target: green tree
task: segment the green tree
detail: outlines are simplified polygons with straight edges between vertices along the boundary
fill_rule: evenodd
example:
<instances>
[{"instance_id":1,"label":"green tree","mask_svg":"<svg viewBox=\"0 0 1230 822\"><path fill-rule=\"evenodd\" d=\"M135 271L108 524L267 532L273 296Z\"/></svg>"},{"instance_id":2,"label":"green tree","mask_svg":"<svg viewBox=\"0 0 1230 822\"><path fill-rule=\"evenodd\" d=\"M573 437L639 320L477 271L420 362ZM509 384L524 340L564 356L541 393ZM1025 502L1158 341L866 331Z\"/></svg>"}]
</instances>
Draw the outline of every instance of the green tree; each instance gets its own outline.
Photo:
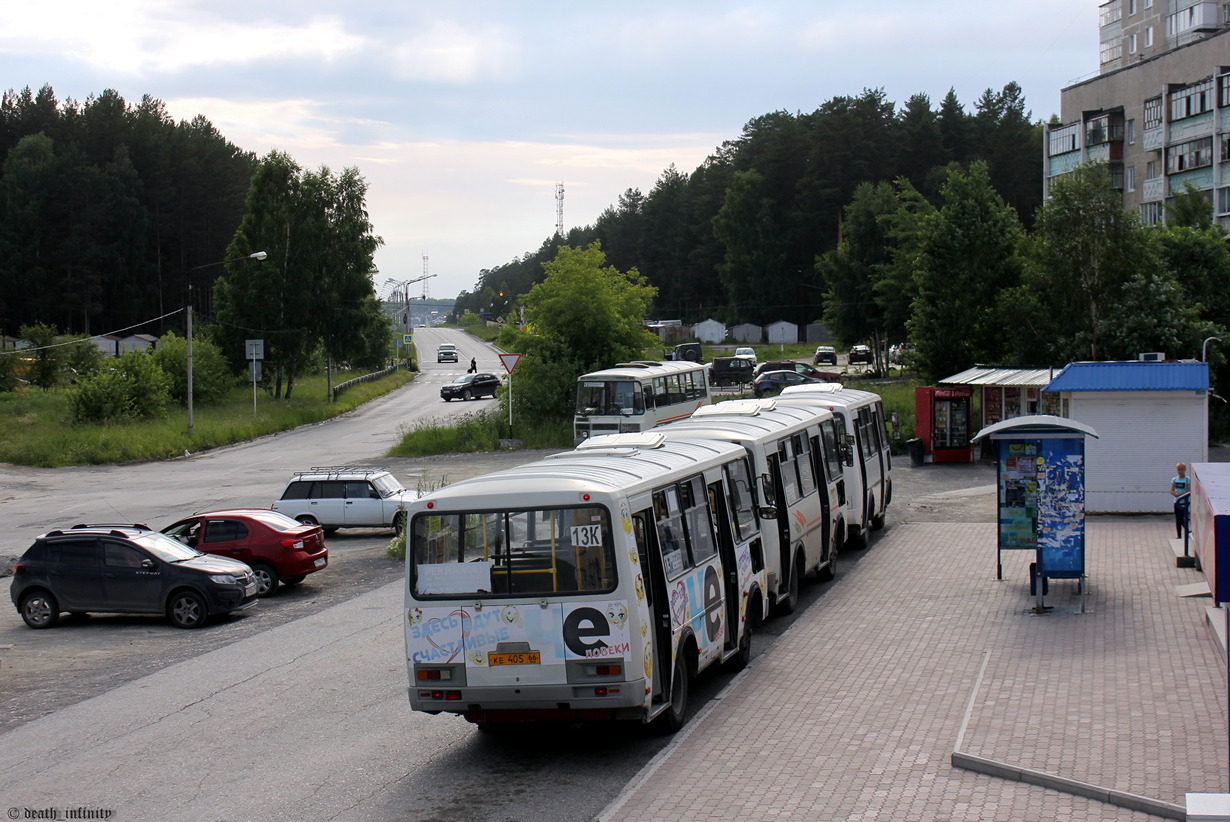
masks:
<instances>
[{"instance_id":1,"label":"green tree","mask_svg":"<svg viewBox=\"0 0 1230 822\"><path fill-rule=\"evenodd\" d=\"M58 339L56 327L42 323L37 323L30 325L23 325L19 331L20 338L26 342L33 355L33 361L29 369L29 378L30 382L46 391L56 386L60 381L63 369L63 348L57 345Z\"/></svg>"},{"instance_id":2,"label":"green tree","mask_svg":"<svg viewBox=\"0 0 1230 822\"><path fill-rule=\"evenodd\" d=\"M1123 284L1160 266L1156 245L1150 244L1134 212L1124 210L1120 193L1111 187L1105 164L1085 165L1053 181L1050 198L1039 211L1034 233L1027 245L1028 264L1023 283L1033 292L1036 305L1045 307L1043 313L1025 318L1017 329L1016 349L1040 352L1051 362L1061 363L1076 359L1102 359L1112 354L1100 342L1106 323L1104 310L1118 301Z\"/></svg>"},{"instance_id":3,"label":"green tree","mask_svg":"<svg viewBox=\"0 0 1230 822\"><path fill-rule=\"evenodd\" d=\"M207 404L220 401L237 382L236 376L219 348L210 340L194 334L193 347L193 397L195 403ZM169 397L176 402L187 403L187 340L169 331L160 338L151 356L168 378Z\"/></svg>"},{"instance_id":4,"label":"green tree","mask_svg":"<svg viewBox=\"0 0 1230 822\"><path fill-rule=\"evenodd\" d=\"M1170 226L1182 226L1198 229L1207 230L1215 226L1212 202L1203 191L1195 186L1189 181L1185 181L1183 191L1178 193L1165 204L1166 224Z\"/></svg>"},{"instance_id":5,"label":"green tree","mask_svg":"<svg viewBox=\"0 0 1230 822\"><path fill-rule=\"evenodd\" d=\"M606 257L596 242L583 249L561 246L555 259L544 265L545 279L531 289L526 298L527 320L537 336L506 330L499 340L502 347L525 354L518 365L514 412L522 419L556 419L571 414L571 397L578 375L625 361L643 359L645 348L656 343L656 338L642 327L646 312L656 293L635 270L624 273L605 265Z\"/></svg>"},{"instance_id":6,"label":"green tree","mask_svg":"<svg viewBox=\"0 0 1230 822\"><path fill-rule=\"evenodd\" d=\"M950 172L940 208L921 222L917 274L918 293L909 324L911 340L916 348L917 365L930 380L942 378L979 362L995 362L1002 356L1002 330L993 311L1000 291L1019 284L1020 262L1017 252L1024 233L1015 211L1004 203L991 184L986 164L975 162L967 172Z\"/></svg>"},{"instance_id":7,"label":"green tree","mask_svg":"<svg viewBox=\"0 0 1230 822\"><path fill-rule=\"evenodd\" d=\"M372 233L365 205L366 183L356 169L346 169L339 175L323 167L318 171L304 173L288 155L275 151L265 158L253 179L248 199L248 209L227 253L230 258L242 258L261 249L269 255L265 263L251 264L243 260L230 266L227 278L218 282L215 295L219 318L237 329L228 348L236 351L240 333L266 339L266 362L274 371L274 397L281 397L284 379L286 399L292 396L295 376L305 367L313 351L322 350L330 361L370 365L381 362L388 352L390 325L374 297L371 277L374 251L382 241Z\"/></svg>"}]
</instances>

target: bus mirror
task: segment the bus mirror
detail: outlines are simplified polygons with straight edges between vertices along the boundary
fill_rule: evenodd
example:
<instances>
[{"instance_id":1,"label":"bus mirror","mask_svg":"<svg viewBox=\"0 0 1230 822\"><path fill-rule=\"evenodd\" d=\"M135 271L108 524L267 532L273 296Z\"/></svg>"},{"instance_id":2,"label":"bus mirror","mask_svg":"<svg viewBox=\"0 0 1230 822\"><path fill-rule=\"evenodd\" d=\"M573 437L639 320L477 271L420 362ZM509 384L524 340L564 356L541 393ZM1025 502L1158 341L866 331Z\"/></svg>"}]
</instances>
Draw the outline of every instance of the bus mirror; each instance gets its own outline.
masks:
<instances>
[{"instance_id":1,"label":"bus mirror","mask_svg":"<svg viewBox=\"0 0 1230 822\"><path fill-rule=\"evenodd\" d=\"M776 499L771 478L767 473L760 476L761 492L761 496L765 508L772 509L776 504Z\"/></svg>"},{"instance_id":2,"label":"bus mirror","mask_svg":"<svg viewBox=\"0 0 1230 822\"><path fill-rule=\"evenodd\" d=\"M760 518L764 520L772 520L777 518L778 514L778 509L774 506L767 505L763 506L759 506L758 511Z\"/></svg>"},{"instance_id":3,"label":"bus mirror","mask_svg":"<svg viewBox=\"0 0 1230 822\"><path fill-rule=\"evenodd\" d=\"M854 438L849 432L841 434L840 446L841 458L847 466L853 466L855 456L854 452L855 444Z\"/></svg>"}]
</instances>

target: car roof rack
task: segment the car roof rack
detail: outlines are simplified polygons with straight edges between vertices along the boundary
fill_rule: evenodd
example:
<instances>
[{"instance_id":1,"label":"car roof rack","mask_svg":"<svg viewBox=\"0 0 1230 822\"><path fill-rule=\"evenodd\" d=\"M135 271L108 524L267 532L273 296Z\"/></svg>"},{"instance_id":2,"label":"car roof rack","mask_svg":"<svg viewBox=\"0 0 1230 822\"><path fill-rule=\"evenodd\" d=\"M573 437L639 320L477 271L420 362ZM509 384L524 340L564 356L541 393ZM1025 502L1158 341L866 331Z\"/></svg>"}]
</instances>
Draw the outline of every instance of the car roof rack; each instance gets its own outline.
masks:
<instances>
[{"instance_id":1,"label":"car roof rack","mask_svg":"<svg viewBox=\"0 0 1230 822\"><path fill-rule=\"evenodd\" d=\"M319 466L295 472L295 476L300 476L309 474L363 473L366 474L388 471L387 466L370 466L344 465L342 466Z\"/></svg>"},{"instance_id":2,"label":"car roof rack","mask_svg":"<svg viewBox=\"0 0 1230 822\"><path fill-rule=\"evenodd\" d=\"M148 525L141 523L100 522L102 523L80 523L73 526L69 530L84 529L126 528L144 530L152 530Z\"/></svg>"}]
</instances>

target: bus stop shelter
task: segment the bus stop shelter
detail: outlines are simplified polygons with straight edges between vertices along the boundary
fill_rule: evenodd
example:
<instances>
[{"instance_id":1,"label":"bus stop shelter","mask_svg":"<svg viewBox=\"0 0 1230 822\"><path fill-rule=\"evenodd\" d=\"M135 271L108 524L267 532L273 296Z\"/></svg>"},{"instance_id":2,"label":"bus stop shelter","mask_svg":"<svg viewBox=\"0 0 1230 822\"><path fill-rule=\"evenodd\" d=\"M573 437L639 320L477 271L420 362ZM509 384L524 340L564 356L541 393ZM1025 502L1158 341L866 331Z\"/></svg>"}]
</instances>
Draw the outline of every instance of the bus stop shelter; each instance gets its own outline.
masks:
<instances>
[{"instance_id":1,"label":"bus stop shelter","mask_svg":"<svg viewBox=\"0 0 1230 822\"><path fill-rule=\"evenodd\" d=\"M1031 566L1031 587L1037 598L1036 611L1044 610L1043 598L1049 579L1069 578L1080 580L1083 612L1085 587L1085 438L1099 436L1093 428L1083 423L1052 415L1031 415L1002 421L980 430L972 440L990 439L994 443L997 467L997 579L1002 579L1002 551L1007 550L1032 550L1036 552L1035 562Z\"/></svg>"}]
</instances>

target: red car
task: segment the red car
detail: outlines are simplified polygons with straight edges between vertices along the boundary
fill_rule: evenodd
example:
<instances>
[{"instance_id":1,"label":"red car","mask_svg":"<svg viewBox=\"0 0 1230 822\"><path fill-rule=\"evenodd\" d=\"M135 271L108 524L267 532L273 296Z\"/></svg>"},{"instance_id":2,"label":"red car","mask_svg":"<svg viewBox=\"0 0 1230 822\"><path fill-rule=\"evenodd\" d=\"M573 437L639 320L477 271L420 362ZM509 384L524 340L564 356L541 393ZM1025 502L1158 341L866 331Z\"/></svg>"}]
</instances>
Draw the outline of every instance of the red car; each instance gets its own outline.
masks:
<instances>
[{"instance_id":1,"label":"red car","mask_svg":"<svg viewBox=\"0 0 1230 822\"><path fill-rule=\"evenodd\" d=\"M283 514L265 509L235 509L201 513L179 520L161 531L202 552L240 560L252 568L257 578L259 596L268 596L276 590L279 584L296 585L309 574L324 569L328 563L328 553L321 526L302 524Z\"/></svg>"}]
</instances>

